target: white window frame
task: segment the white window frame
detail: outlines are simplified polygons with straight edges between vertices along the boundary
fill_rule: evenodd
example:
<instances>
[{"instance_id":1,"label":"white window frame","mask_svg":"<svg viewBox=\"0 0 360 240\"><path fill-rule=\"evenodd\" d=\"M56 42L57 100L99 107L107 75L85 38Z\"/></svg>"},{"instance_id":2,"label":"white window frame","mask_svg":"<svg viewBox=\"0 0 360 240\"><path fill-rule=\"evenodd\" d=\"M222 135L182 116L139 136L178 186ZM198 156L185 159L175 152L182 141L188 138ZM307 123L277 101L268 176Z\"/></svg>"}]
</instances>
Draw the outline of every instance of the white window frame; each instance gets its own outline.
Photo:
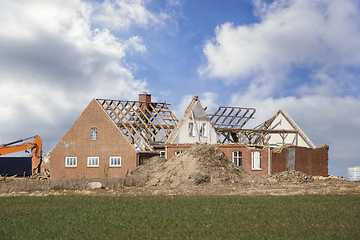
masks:
<instances>
[{"instance_id":1,"label":"white window frame","mask_svg":"<svg viewBox=\"0 0 360 240\"><path fill-rule=\"evenodd\" d=\"M93 156L91 157L87 157L87 167L99 167L99 157Z\"/></svg>"},{"instance_id":2,"label":"white window frame","mask_svg":"<svg viewBox=\"0 0 360 240\"><path fill-rule=\"evenodd\" d=\"M77 167L77 157L65 157L65 167Z\"/></svg>"},{"instance_id":3,"label":"white window frame","mask_svg":"<svg viewBox=\"0 0 360 240\"><path fill-rule=\"evenodd\" d=\"M252 170L262 170L262 152L260 151L252 151L251 154L251 166Z\"/></svg>"},{"instance_id":4,"label":"white window frame","mask_svg":"<svg viewBox=\"0 0 360 240\"><path fill-rule=\"evenodd\" d=\"M201 123L200 128L199 135L205 137L206 137L207 133L206 135L207 125L207 123Z\"/></svg>"},{"instance_id":5,"label":"white window frame","mask_svg":"<svg viewBox=\"0 0 360 240\"><path fill-rule=\"evenodd\" d=\"M91 127L91 140L97 140L97 128L93 127L92 129Z\"/></svg>"},{"instance_id":6,"label":"white window frame","mask_svg":"<svg viewBox=\"0 0 360 240\"><path fill-rule=\"evenodd\" d=\"M175 156L180 154L184 151L175 151Z\"/></svg>"},{"instance_id":7,"label":"white window frame","mask_svg":"<svg viewBox=\"0 0 360 240\"><path fill-rule=\"evenodd\" d=\"M121 167L121 157L119 156L110 156L109 159L109 166L112 167Z\"/></svg>"},{"instance_id":8,"label":"white window frame","mask_svg":"<svg viewBox=\"0 0 360 240\"><path fill-rule=\"evenodd\" d=\"M242 166L242 152L240 151L233 151L232 154L232 161L235 165L240 166Z\"/></svg>"},{"instance_id":9,"label":"white window frame","mask_svg":"<svg viewBox=\"0 0 360 240\"><path fill-rule=\"evenodd\" d=\"M159 156L165 158L165 151L160 151L159 154Z\"/></svg>"},{"instance_id":10,"label":"white window frame","mask_svg":"<svg viewBox=\"0 0 360 240\"><path fill-rule=\"evenodd\" d=\"M194 125L194 123L193 122L189 122L188 126L188 130L189 136L195 136Z\"/></svg>"}]
</instances>

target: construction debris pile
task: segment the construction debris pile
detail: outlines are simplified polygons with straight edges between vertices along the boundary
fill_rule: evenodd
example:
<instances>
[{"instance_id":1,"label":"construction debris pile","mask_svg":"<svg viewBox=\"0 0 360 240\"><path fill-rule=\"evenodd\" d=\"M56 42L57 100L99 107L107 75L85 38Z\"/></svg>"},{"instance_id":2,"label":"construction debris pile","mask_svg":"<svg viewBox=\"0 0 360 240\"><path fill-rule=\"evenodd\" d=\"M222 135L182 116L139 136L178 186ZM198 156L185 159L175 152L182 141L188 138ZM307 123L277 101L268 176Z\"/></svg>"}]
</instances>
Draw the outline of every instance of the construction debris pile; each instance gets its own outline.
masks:
<instances>
[{"instance_id":1,"label":"construction debris pile","mask_svg":"<svg viewBox=\"0 0 360 240\"><path fill-rule=\"evenodd\" d=\"M187 151L167 161L163 158L157 157L148 160L148 162L132 171L131 175L124 181L128 184L175 188L180 187L188 187L208 185L230 185L238 183L246 178L252 178L243 169L230 162L226 156L221 150L214 146L200 145L192 147Z\"/></svg>"},{"instance_id":2,"label":"construction debris pile","mask_svg":"<svg viewBox=\"0 0 360 240\"><path fill-rule=\"evenodd\" d=\"M50 180L50 170L48 169L43 169L42 172L43 172L42 174L38 173L36 173L32 175L29 177L30 179L43 180Z\"/></svg>"},{"instance_id":3,"label":"construction debris pile","mask_svg":"<svg viewBox=\"0 0 360 240\"><path fill-rule=\"evenodd\" d=\"M273 174L268 177L269 180L275 180L278 182L311 182L315 180L311 177L311 176L301 172L299 171L294 170L290 171L286 171L279 173Z\"/></svg>"},{"instance_id":4,"label":"construction debris pile","mask_svg":"<svg viewBox=\"0 0 360 240\"><path fill-rule=\"evenodd\" d=\"M327 177L319 176L313 176L314 179L321 180L331 180L333 179L335 180L348 181L341 176L331 175Z\"/></svg>"}]
</instances>

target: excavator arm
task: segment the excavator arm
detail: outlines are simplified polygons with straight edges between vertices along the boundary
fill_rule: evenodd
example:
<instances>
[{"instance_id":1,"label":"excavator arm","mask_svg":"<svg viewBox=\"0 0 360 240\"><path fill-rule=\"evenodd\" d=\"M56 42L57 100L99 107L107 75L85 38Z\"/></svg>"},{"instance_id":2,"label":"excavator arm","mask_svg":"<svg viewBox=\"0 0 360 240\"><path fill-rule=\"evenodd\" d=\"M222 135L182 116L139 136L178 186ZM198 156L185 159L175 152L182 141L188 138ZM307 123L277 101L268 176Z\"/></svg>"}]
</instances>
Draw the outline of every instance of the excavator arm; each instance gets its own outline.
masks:
<instances>
[{"instance_id":1,"label":"excavator arm","mask_svg":"<svg viewBox=\"0 0 360 240\"><path fill-rule=\"evenodd\" d=\"M33 174L37 172L40 173L40 166L42 162L42 142L41 138L37 135L34 136L29 138L17 140L18 141L11 142L6 144L0 145L0 156L9 154L22 151L30 150L31 152L30 157L32 157L32 172ZM30 139L34 138L33 142L28 142L16 145L13 145Z\"/></svg>"}]
</instances>

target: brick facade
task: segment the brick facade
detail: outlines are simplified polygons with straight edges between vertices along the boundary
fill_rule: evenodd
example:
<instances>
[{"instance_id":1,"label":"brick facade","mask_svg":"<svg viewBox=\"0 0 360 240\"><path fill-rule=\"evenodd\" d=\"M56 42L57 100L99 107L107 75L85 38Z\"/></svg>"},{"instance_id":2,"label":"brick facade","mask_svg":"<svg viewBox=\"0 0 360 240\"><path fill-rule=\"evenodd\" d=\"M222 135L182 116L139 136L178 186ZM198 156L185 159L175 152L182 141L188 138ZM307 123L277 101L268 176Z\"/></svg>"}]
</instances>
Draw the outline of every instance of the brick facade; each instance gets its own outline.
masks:
<instances>
[{"instance_id":1,"label":"brick facade","mask_svg":"<svg viewBox=\"0 0 360 240\"><path fill-rule=\"evenodd\" d=\"M223 151L230 161L232 161L232 152L235 151L241 151L242 153L242 165L243 169L251 175L255 175L257 176L264 175L268 175L268 147L261 147L257 148L251 147L247 147L246 145L240 144L218 144L220 145L215 145L222 151ZM255 151L260 151L261 153L261 170L253 170L251 164L252 164L252 160L251 153Z\"/></svg>"},{"instance_id":2,"label":"brick facade","mask_svg":"<svg viewBox=\"0 0 360 240\"><path fill-rule=\"evenodd\" d=\"M125 177L126 173L132 171L137 165L137 153L135 149L127 140L121 132L94 98L92 101L57 144L51 152L51 179L74 178L91 178L114 177ZM121 167L109 167L109 156L121 156ZM99 167L87 167L87 157L93 156L99 157ZM65 167L65 157L77 157L77 167ZM91 128L97 128L97 140L91 140Z\"/></svg>"},{"instance_id":3,"label":"brick facade","mask_svg":"<svg viewBox=\"0 0 360 240\"><path fill-rule=\"evenodd\" d=\"M219 149L224 152L231 162L232 160L232 151L242 151L242 166L246 172L247 172L251 175L269 175L269 160L270 162L270 174L286 171L287 169L287 153L286 149L291 148L295 149L295 170L297 170L313 176L319 175L320 176L328 176L328 153L329 147L327 146L315 149L303 147L293 146L285 148L280 151L270 151L270 160L269 157L269 148L265 146L257 148L253 147L248 147L242 144L215 144ZM175 156L175 152L180 151L184 152L194 145L192 144L175 144L166 146L166 157L169 159ZM253 170L251 164L251 151L261 151L261 170Z\"/></svg>"},{"instance_id":4,"label":"brick facade","mask_svg":"<svg viewBox=\"0 0 360 240\"><path fill-rule=\"evenodd\" d=\"M324 147L314 149L303 147L293 146L287 147L295 149L295 170L297 170L313 176L317 175L326 177L328 174L328 152L329 148L326 144ZM271 152L271 173L276 173L286 171L287 154L286 147L278 152Z\"/></svg>"}]
</instances>

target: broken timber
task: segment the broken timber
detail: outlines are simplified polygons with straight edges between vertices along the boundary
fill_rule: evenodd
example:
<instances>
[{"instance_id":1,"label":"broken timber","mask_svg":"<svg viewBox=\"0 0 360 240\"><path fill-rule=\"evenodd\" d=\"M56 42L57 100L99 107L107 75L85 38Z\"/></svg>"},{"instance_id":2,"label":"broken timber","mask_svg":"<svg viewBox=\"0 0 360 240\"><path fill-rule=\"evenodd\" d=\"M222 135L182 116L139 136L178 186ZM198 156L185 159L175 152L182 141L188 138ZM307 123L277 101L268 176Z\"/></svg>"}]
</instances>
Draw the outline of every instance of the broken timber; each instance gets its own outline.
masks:
<instances>
[{"instance_id":1,"label":"broken timber","mask_svg":"<svg viewBox=\"0 0 360 240\"><path fill-rule=\"evenodd\" d=\"M253 108L225 107L220 107L213 115L209 115L211 124L215 128L217 133L219 136L219 143L243 143L249 145L270 145L267 138L270 134L279 134L282 140L282 145L285 145L285 141L286 137L290 134L295 134L295 145L298 145L298 139L300 134L303 134L294 123L291 123L294 129L268 129L281 111L278 112L271 118L253 129L245 129L243 128L246 123L253 118L256 110ZM285 112L281 112L287 116ZM308 145L312 146L311 143Z\"/></svg>"},{"instance_id":2,"label":"broken timber","mask_svg":"<svg viewBox=\"0 0 360 240\"><path fill-rule=\"evenodd\" d=\"M178 124L178 120L169 108L167 103L146 102L113 100L107 99L96 99L98 102L109 115L132 144L140 151L154 150L153 143L164 143L170 136L172 132Z\"/></svg>"}]
</instances>

